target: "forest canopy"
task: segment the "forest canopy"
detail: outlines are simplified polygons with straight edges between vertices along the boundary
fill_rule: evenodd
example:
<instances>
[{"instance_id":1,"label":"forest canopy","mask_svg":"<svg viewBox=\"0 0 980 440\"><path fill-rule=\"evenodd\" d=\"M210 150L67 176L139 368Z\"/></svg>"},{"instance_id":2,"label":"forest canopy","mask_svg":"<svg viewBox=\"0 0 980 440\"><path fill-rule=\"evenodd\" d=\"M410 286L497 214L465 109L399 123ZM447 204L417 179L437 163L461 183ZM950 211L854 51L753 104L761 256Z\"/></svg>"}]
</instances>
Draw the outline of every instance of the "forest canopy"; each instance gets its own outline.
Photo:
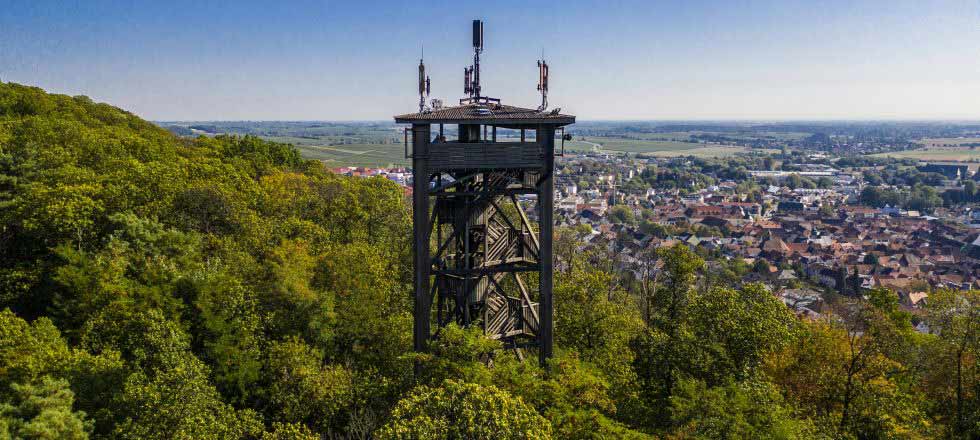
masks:
<instances>
[{"instance_id":1,"label":"forest canopy","mask_svg":"<svg viewBox=\"0 0 980 440\"><path fill-rule=\"evenodd\" d=\"M740 283L747 268L733 263L711 271L702 257L684 245L654 250L644 256L662 269L656 279L639 282L611 269L611 254L577 252L583 231L563 228L556 237L555 322L557 353L547 368L521 361L474 328L446 327L423 354L411 351L410 215L402 189L384 178L353 178L332 174L320 162L303 160L295 148L249 136L180 137L115 107L11 83L0 83L0 439L104 439L533 438L800 438L977 438L980 434L980 373L977 367L980 296L975 292L934 291L924 317L933 332L918 333L892 291L872 290L866 299L841 299L835 315L813 320L798 318L762 285Z\"/></svg>"}]
</instances>

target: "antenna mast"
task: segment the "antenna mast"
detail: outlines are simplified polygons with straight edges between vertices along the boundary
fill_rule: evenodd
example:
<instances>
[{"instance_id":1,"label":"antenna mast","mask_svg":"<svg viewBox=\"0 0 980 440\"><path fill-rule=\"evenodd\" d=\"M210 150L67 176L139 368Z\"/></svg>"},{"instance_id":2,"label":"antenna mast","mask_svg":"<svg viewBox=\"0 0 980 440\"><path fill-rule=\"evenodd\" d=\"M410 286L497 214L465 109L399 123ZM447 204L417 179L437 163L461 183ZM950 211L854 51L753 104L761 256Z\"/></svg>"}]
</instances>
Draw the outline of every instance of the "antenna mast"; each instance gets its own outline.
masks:
<instances>
[{"instance_id":1,"label":"antenna mast","mask_svg":"<svg viewBox=\"0 0 980 440\"><path fill-rule=\"evenodd\" d=\"M482 88L480 82L480 56L483 50L484 45L483 30L483 22L480 20L473 20L472 25L472 42L474 50L474 60L472 65L464 68L464 94L468 97L460 99L460 104L477 104L482 105L499 104L500 100L497 98L491 98L482 95Z\"/></svg>"},{"instance_id":2,"label":"antenna mast","mask_svg":"<svg viewBox=\"0 0 980 440\"><path fill-rule=\"evenodd\" d=\"M420 58L418 83L419 103L419 113L423 113L427 110L425 105L426 99L430 94L431 88L430 79L426 74L424 62L423 63L424 55L424 47L423 45L422 54L422 58Z\"/></svg>"},{"instance_id":3,"label":"antenna mast","mask_svg":"<svg viewBox=\"0 0 980 440\"><path fill-rule=\"evenodd\" d=\"M480 20L473 20L472 27L472 40L474 51L474 61L473 65L470 69L471 77L471 87L469 92L471 97L479 98L481 96L480 75L480 55L483 49L483 22Z\"/></svg>"},{"instance_id":4,"label":"antenna mast","mask_svg":"<svg viewBox=\"0 0 980 440\"><path fill-rule=\"evenodd\" d=\"M548 106L547 96L548 92L548 88L549 66L542 55L542 59L537 62L539 69L539 81L536 89L542 94L542 104L536 109L540 112L546 110Z\"/></svg>"}]
</instances>

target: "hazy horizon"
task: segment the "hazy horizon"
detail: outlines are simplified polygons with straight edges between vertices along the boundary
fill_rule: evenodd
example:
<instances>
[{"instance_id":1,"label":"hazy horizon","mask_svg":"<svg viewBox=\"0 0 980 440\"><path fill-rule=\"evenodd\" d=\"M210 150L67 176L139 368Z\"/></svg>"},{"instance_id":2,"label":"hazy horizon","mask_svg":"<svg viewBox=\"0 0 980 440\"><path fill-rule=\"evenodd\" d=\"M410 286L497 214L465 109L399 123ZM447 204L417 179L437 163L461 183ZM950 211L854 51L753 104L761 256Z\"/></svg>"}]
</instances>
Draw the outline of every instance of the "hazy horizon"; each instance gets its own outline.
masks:
<instances>
[{"instance_id":1,"label":"hazy horizon","mask_svg":"<svg viewBox=\"0 0 980 440\"><path fill-rule=\"evenodd\" d=\"M756 124L779 123L847 123L851 122L864 123L942 123L975 124L980 123L980 119L946 119L942 118L930 119L922 119L900 118L893 119L875 118L825 119L732 119L593 119L577 117L576 123L608 122L613 123L629 123L633 122L652 123L709 123ZM225 122L239 122L326 123L394 123L391 117L384 119L233 119L147 119L156 123Z\"/></svg>"},{"instance_id":2,"label":"hazy horizon","mask_svg":"<svg viewBox=\"0 0 980 440\"><path fill-rule=\"evenodd\" d=\"M502 98L506 104L533 107L537 104L535 61L543 50L552 70L550 102L583 121L813 122L836 121L980 121L980 3L967 1L763 2L575 2L536 3L442 2L423 6L414 3L302 1L273 5L247 0L226 3L89 1L67 2L12 0L0 16L0 80L38 86L55 93L83 94L158 121L383 121L416 108L415 81L420 48L423 43L434 96L452 104L462 95L462 68L470 63L469 22L476 17L486 21L483 81L485 94Z\"/></svg>"}]
</instances>

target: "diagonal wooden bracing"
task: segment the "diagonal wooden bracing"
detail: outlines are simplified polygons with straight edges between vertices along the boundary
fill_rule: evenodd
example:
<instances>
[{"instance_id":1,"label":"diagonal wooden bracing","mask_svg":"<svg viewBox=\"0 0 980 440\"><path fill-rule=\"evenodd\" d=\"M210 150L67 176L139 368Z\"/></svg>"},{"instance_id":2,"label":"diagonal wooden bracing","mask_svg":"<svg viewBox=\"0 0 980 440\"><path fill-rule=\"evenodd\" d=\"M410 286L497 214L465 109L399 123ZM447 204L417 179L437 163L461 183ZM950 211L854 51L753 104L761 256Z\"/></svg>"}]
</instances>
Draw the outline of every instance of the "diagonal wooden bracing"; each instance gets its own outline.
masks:
<instances>
[{"instance_id":1,"label":"diagonal wooden bracing","mask_svg":"<svg viewBox=\"0 0 980 440\"><path fill-rule=\"evenodd\" d=\"M431 255L431 272L435 275L430 299L435 306L436 329L454 322L463 325L480 324L489 337L510 343L518 339L534 339L539 326L538 307L529 288L519 275L520 271L537 271L540 265L538 237L517 197L518 193L536 191L526 182L535 182L537 173L531 176L525 171L484 172L474 171L436 175L432 187L433 209L430 218L429 236L435 238ZM512 279L511 283L504 285L503 279ZM507 200L508 212L501 204Z\"/></svg>"},{"instance_id":2,"label":"diagonal wooden bracing","mask_svg":"<svg viewBox=\"0 0 980 440\"><path fill-rule=\"evenodd\" d=\"M523 349L535 350L542 364L552 353L552 273L551 248L553 195L554 129L567 122L551 124L529 121L511 124L512 128L536 130L535 143L489 143L479 139L477 127L461 124L458 131L462 145L444 142L432 143L431 126L421 122L412 125L412 163L415 180L413 186L415 329L413 337L416 351L426 351L428 340L443 327L455 323L465 326L480 326L489 337L499 340L523 356ZM522 205L521 197L537 197L537 223L532 222Z\"/></svg>"}]
</instances>

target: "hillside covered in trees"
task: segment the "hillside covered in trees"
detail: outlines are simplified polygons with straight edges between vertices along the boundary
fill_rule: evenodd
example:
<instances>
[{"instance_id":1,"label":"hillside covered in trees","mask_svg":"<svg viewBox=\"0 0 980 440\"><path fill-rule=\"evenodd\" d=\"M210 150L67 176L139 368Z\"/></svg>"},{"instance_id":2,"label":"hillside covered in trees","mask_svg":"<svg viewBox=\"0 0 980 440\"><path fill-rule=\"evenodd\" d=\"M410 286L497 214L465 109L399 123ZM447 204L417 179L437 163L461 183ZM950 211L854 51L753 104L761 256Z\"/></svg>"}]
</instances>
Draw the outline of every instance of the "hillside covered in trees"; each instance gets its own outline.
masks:
<instances>
[{"instance_id":1,"label":"hillside covered in trees","mask_svg":"<svg viewBox=\"0 0 980 440\"><path fill-rule=\"evenodd\" d=\"M217 136L185 140L119 109L81 97L50 95L36 88L0 82L0 439L208 439L653 438L906 439L980 437L979 296L976 292L934 292L923 320L931 332L918 332L892 292L873 290L866 299L840 299L836 314L815 320L800 319L761 286L740 283L737 269L707 271L705 261L685 246L659 249L660 276L638 283L608 269L609 255L578 253L575 230L562 230L556 240L556 357L548 370L518 360L476 330L448 327L424 355L411 352L410 215L401 188L382 178L359 179L333 175L318 162L303 160L294 148L249 137ZM423 376L413 377L413 362L422 365Z\"/></svg>"}]
</instances>

